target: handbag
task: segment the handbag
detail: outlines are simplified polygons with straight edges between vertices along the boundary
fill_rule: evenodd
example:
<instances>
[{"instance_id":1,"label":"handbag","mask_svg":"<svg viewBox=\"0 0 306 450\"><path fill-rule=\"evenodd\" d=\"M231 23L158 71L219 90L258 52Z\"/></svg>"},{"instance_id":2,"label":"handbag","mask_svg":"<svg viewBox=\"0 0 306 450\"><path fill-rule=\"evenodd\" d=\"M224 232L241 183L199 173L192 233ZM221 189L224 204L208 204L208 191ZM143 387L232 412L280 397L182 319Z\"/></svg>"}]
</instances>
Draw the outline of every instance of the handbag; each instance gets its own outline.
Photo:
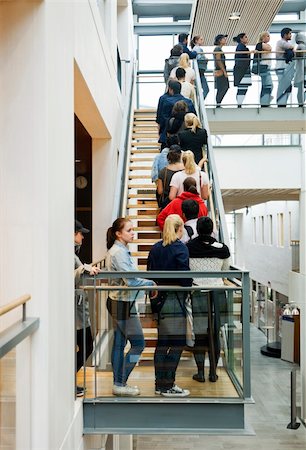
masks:
<instances>
[{"instance_id":1,"label":"handbag","mask_svg":"<svg viewBox=\"0 0 306 450\"><path fill-rule=\"evenodd\" d=\"M224 75L223 71L221 69L218 69L214 70L214 75L216 78L220 77Z\"/></svg>"}]
</instances>

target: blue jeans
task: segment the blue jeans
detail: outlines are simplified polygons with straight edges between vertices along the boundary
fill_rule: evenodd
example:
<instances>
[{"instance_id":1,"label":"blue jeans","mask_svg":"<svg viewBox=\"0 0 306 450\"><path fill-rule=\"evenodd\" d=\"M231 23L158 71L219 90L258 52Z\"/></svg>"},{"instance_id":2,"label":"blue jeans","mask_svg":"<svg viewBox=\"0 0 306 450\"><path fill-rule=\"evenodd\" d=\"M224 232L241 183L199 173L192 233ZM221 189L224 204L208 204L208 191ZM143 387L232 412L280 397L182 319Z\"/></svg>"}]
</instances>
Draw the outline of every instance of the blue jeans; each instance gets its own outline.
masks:
<instances>
[{"instance_id":1,"label":"blue jeans","mask_svg":"<svg viewBox=\"0 0 306 450\"><path fill-rule=\"evenodd\" d=\"M294 67L295 67L293 63L289 63L286 68L276 69L275 71L277 75L278 79L277 100L278 107L279 106L286 106L290 93L291 95L292 88L292 84L291 84L294 74Z\"/></svg>"},{"instance_id":2,"label":"blue jeans","mask_svg":"<svg viewBox=\"0 0 306 450\"><path fill-rule=\"evenodd\" d=\"M114 384L118 386L125 386L129 376L138 361L145 346L145 343L142 328L139 318L134 307L132 306L126 318L117 314L118 310L116 307L125 302L115 301L108 299L107 307L112 316L114 325L114 340L111 358L112 363ZM131 347L127 354L124 354L125 346L129 340Z\"/></svg>"},{"instance_id":3,"label":"blue jeans","mask_svg":"<svg viewBox=\"0 0 306 450\"><path fill-rule=\"evenodd\" d=\"M271 74L269 68L268 70L261 72L260 73L260 74L262 85L260 96L260 104L263 106L269 106L271 101L271 93L273 89L273 86Z\"/></svg>"},{"instance_id":4,"label":"blue jeans","mask_svg":"<svg viewBox=\"0 0 306 450\"><path fill-rule=\"evenodd\" d=\"M205 100L209 92L209 88L207 80L204 74L202 75L201 76L201 83L203 91L203 96Z\"/></svg>"}]
</instances>

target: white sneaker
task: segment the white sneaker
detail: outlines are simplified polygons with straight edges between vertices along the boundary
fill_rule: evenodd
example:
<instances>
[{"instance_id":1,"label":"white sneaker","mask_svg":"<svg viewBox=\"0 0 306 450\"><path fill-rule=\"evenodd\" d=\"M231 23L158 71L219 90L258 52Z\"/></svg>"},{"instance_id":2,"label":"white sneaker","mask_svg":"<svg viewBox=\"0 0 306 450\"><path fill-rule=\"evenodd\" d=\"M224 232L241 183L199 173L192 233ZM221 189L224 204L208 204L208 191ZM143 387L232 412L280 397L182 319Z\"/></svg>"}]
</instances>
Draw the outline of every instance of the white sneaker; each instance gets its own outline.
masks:
<instances>
[{"instance_id":1,"label":"white sneaker","mask_svg":"<svg viewBox=\"0 0 306 450\"><path fill-rule=\"evenodd\" d=\"M173 387L169 389L165 392L161 392L161 395L167 397L186 397L190 395L190 391L186 389L183 389L176 385L173 386Z\"/></svg>"},{"instance_id":2,"label":"white sneaker","mask_svg":"<svg viewBox=\"0 0 306 450\"><path fill-rule=\"evenodd\" d=\"M136 396L140 394L140 391L138 387L136 386L128 386L130 385L121 386L113 385L112 393L117 396Z\"/></svg>"}]
</instances>

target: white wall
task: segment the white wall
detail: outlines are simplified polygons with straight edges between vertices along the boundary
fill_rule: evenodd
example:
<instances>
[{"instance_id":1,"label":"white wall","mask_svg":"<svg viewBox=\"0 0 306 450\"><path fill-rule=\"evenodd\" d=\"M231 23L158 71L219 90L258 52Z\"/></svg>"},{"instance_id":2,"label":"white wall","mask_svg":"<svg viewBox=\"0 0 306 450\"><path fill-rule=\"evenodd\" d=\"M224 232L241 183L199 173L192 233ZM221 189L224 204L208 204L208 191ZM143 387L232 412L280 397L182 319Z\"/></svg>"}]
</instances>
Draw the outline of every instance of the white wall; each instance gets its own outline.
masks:
<instances>
[{"instance_id":1,"label":"white wall","mask_svg":"<svg viewBox=\"0 0 306 450\"><path fill-rule=\"evenodd\" d=\"M94 145L93 151L94 221L94 242L104 242L107 218L111 218L111 211L117 156L117 150L122 118L122 100L117 81L114 54L103 31L96 2L92 1L45 0L34 2L0 2L0 74L1 96L0 121L0 305L28 291L33 296L28 309L29 315L40 318L40 326L31 341L17 349L17 394L25 390L24 382L28 380L29 396L17 399L17 418L23 417L30 428L24 435L19 428L18 441L22 449L69 449L82 447L82 409L74 399L74 288L73 269L74 179L74 111L75 105L92 134ZM81 93L75 93L75 72L79 73ZM99 236L95 234L100 220L102 224ZM116 17L116 2L110 2ZM83 105L79 97L85 92Z\"/></svg>"},{"instance_id":2,"label":"white wall","mask_svg":"<svg viewBox=\"0 0 306 450\"><path fill-rule=\"evenodd\" d=\"M243 267L250 271L251 278L265 285L270 281L272 289L288 296L289 292L288 281L288 276L291 269L291 253L290 240L299 239L299 202L269 202L264 204L250 207L246 215L246 210L236 215L237 230L236 234L237 238L236 245L236 262L239 267ZM278 240L278 229L277 214L283 212L284 222L284 245L279 247ZM269 244L269 216L272 215L272 225L273 245ZM261 234L260 217L264 217L264 243L262 243ZM256 220L256 242L254 242L254 217ZM291 216L291 226L288 224Z\"/></svg>"},{"instance_id":3,"label":"white wall","mask_svg":"<svg viewBox=\"0 0 306 450\"><path fill-rule=\"evenodd\" d=\"M219 181L221 189L261 189L300 188L301 184L301 147L267 147L214 147L214 152L218 174Z\"/></svg>"}]
</instances>

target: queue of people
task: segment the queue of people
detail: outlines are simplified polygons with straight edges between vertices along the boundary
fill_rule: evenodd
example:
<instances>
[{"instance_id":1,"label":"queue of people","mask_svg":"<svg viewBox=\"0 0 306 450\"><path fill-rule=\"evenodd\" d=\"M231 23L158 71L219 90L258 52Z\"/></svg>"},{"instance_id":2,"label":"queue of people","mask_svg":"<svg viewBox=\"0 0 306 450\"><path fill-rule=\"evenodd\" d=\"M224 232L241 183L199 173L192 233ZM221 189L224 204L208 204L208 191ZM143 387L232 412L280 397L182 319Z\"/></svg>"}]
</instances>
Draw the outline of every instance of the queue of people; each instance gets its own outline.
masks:
<instances>
[{"instance_id":1,"label":"queue of people","mask_svg":"<svg viewBox=\"0 0 306 450\"><path fill-rule=\"evenodd\" d=\"M248 37L246 33L240 33L233 39L237 45L235 50L233 74L234 87L237 87L236 98L238 108L241 108L248 89L252 84L252 74L260 77L261 85L260 104L263 108L271 105L273 85L271 73L273 59L275 59L275 71L278 81L276 101L278 107L286 107L293 86L298 87L297 98L299 106L304 106L305 102L306 88L306 36L300 32L295 35L296 49L292 42L292 30L286 27L281 30L281 37L276 44L274 57L270 43L270 35L268 31L261 32L254 50L250 51L248 47ZM175 59L171 56L165 61L165 70L167 74L165 81L176 79L180 81L193 83L196 76L190 64L190 59L196 59L198 64L204 100L205 100L209 92L209 87L207 81L207 68L208 60L203 51L203 36L199 35L194 36L190 41L191 51L188 47L188 35L184 34L179 36L179 42L171 51L171 55L176 52L177 55ZM213 73L216 93L216 107L220 108L223 100L230 87L228 70L226 66L226 58L223 48L227 43L228 34L220 34L215 37L213 54L214 58L214 69ZM186 71L184 80L180 71L181 67ZM171 70L166 70L167 65L171 59ZM183 92L188 92L186 86ZM176 75L178 71L180 78Z\"/></svg>"}]
</instances>

